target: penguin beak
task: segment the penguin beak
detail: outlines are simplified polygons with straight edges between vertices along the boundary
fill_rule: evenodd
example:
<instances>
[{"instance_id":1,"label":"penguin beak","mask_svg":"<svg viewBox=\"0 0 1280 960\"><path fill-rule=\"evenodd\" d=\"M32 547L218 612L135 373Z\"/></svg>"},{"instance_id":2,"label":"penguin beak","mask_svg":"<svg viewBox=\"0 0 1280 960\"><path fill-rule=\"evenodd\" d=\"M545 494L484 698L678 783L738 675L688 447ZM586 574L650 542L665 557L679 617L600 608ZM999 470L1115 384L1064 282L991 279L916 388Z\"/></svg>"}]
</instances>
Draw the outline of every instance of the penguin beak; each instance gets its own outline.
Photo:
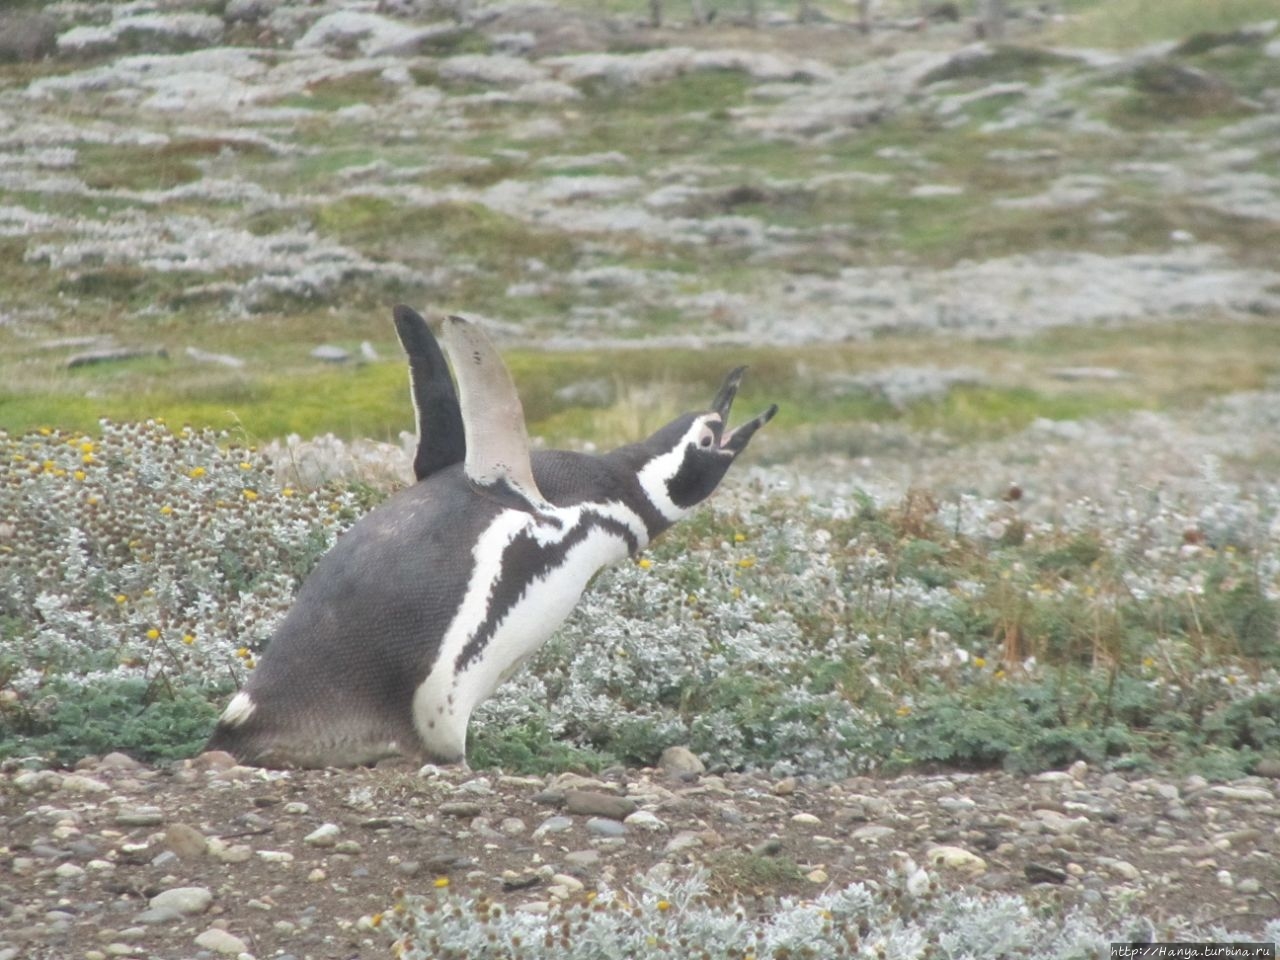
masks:
<instances>
[{"instance_id":1,"label":"penguin beak","mask_svg":"<svg viewBox=\"0 0 1280 960\"><path fill-rule=\"evenodd\" d=\"M729 453L735 457L746 447L753 435L777 414L778 408L775 403L753 419L720 436L720 451ZM747 368L744 366L733 369L728 375L713 402L712 409L719 414L722 427L728 423L731 408L739 386Z\"/></svg>"}]
</instances>

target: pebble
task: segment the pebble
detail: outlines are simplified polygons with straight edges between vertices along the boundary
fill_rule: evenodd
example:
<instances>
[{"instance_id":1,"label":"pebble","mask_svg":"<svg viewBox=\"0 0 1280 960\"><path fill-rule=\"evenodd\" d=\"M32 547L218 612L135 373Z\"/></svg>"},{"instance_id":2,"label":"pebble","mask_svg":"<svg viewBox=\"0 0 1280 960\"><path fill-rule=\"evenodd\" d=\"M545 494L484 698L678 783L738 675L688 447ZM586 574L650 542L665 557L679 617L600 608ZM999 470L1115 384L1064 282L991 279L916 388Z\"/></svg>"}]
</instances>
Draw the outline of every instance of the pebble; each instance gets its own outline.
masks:
<instances>
[{"instance_id":1,"label":"pebble","mask_svg":"<svg viewBox=\"0 0 1280 960\"><path fill-rule=\"evenodd\" d=\"M507 817L502 819L499 825L499 831L508 836L518 836L524 834L527 830L527 825L521 818L515 817Z\"/></svg>"},{"instance_id":2,"label":"pebble","mask_svg":"<svg viewBox=\"0 0 1280 960\"><path fill-rule=\"evenodd\" d=\"M212 927L198 934L194 939L195 944L201 948L228 955L238 955L247 951L247 944L241 939L225 930L216 927Z\"/></svg>"},{"instance_id":3,"label":"pebble","mask_svg":"<svg viewBox=\"0 0 1280 960\"><path fill-rule=\"evenodd\" d=\"M1259 787L1239 787L1223 785L1217 785L1209 788L1208 793L1217 799L1248 801L1272 802L1277 799L1270 789Z\"/></svg>"},{"instance_id":4,"label":"pebble","mask_svg":"<svg viewBox=\"0 0 1280 960\"><path fill-rule=\"evenodd\" d=\"M203 856L209 850L209 841L199 830L187 824L179 822L173 822L166 829L164 842L167 849L183 860L193 860Z\"/></svg>"},{"instance_id":5,"label":"pebble","mask_svg":"<svg viewBox=\"0 0 1280 960\"><path fill-rule=\"evenodd\" d=\"M61 777L59 789L64 792L76 794L93 794L106 793L110 791L110 786L102 781L91 777L78 774L68 774Z\"/></svg>"},{"instance_id":6,"label":"pebble","mask_svg":"<svg viewBox=\"0 0 1280 960\"><path fill-rule=\"evenodd\" d=\"M637 809L635 801L629 798L592 791L576 790L568 790L565 796L565 809L569 814L606 817L621 821Z\"/></svg>"},{"instance_id":7,"label":"pebble","mask_svg":"<svg viewBox=\"0 0 1280 960\"><path fill-rule=\"evenodd\" d=\"M983 858L963 848L950 845L938 845L929 848L926 854L928 860L934 865L956 870L973 876L986 872L987 864Z\"/></svg>"},{"instance_id":8,"label":"pebble","mask_svg":"<svg viewBox=\"0 0 1280 960\"><path fill-rule=\"evenodd\" d=\"M676 779L691 780L705 773L705 766L700 758L685 746L671 746L664 750L659 759L659 769L668 776Z\"/></svg>"},{"instance_id":9,"label":"pebble","mask_svg":"<svg viewBox=\"0 0 1280 960\"><path fill-rule=\"evenodd\" d=\"M1030 883L1040 883L1063 884L1067 882L1068 876L1067 872L1052 866L1038 863L1027 863L1024 868L1024 874Z\"/></svg>"},{"instance_id":10,"label":"pebble","mask_svg":"<svg viewBox=\"0 0 1280 960\"><path fill-rule=\"evenodd\" d=\"M772 792L778 796L790 796L795 793L797 786L797 781L795 777L788 776L780 779L773 785Z\"/></svg>"},{"instance_id":11,"label":"pebble","mask_svg":"<svg viewBox=\"0 0 1280 960\"><path fill-rule=\"evenodd\" d=\"M189 886L166 889L150 898L149 907L153 910L170 910L183 915L203 914L213 902L213 894L207 887Z\"/></svg>"},{"instance_id":12,"label":"pebble","mask_svg":"<svg viewBox=\"0 0 1280 960\"><path fill-rule=\"evenodd\" d=\"M826 884L829 880L829 876L824 869L818 868L813 870L806 875L806 879L816 884Z\"/></svg>"},{"instance_id":13,"label":"pebble","mask_svg":"<svg viewBox=\"0 0 1280 960\"><path fill-rule=\"evenodd\" d=\"M484 808L480 802L471 800L442 802L437 809L441 815L463 818L470 818L478 816L483 812Z\"/></svg>"},{"instance_id":14,"label":"pebble","mask_svg":"<svg viewBox=\"0 0 1280 960\"><path fill-rule=\"evenodd\" d=\"M63 880L78 879L83 876L86 870L78 865L68 862L64 862L56 867L53 874L58 878Z\"/></svg>"},{"instance_id":15,"label":"pebble","mask_svg":"<svg viewBox=\"0 0 1280 960\"><path fill-rule=\"evenodd\" d=\"M858 828L850 834L850 839L855 841L871 843L877 843L881 840L891 836L895 833L894 828L883 825L869 824Z\"/></svg>"},{"instance_id":16,"label":"pebble","mask_svg":"<svg viewBox=\"0 0 1280 960\"><path fill-rule=\"evenodd\" d=\"M649 832L666 832L670 830L669 825L655 814L647 810L637 810L626 817L623 822L627 826Z\"/></svg>"},{"instance_id":17,"label":"pebble","mask_svg":"<svg viewBox=\"0 0 1280 960\"><path fill-rule=\"evenodd\" d=\"M691 831L681 831L668 841L663 851L668 855L682 853L702 846L703 842L698 833Z\"/></svg>"},{"instance_id":18,"label":"pebble","mask_svg":"<svg viewBox=\"0 0 1280 960\"><path fill-rule=\"evenodd\" d=\"M266 850L259 850L255 852L259 858L270 863L288 863L294 861L294 855L290 852L286 851Z\"/></svg>"},{"instance_id":19,"label":"pebble","mask_svg":"<svg viewBox=\"0 0 1280 960\"><path fill-rule=\"evenodd\" d=\"M151 826L163 823L165 818L163 811L159 807L149 806L131 808L125 808L118 813L115 818L115 823L126 826Z\"/></svg>"},{"instance_id":20,"label":"pebble","mask_svg":"<svg viewBox=\"0 0 1280 960\"><path fill-rule=\"evenodd\" d=\"M583 868L593 866L599 862L601 858L600 851L593 849L574 851L565 854L564 859L567 864L574 867Z\"/></svg>"},{"instance_id":21,"label":"pebble","mask_svg":"<svg viewBox=\"0 0 1280 960\"><path fill-rule=\"evenodd\" d=\"M820 818L808 812L795 813L791 818L791 822L800 826L820 826L822 822Z\"/></svg>"},{"instance_id":22,"label":"pebble","mask_svg":"<svg viewBox=\"0 0 1280 960\"><path fill-rule=\"evenodd\" d=\"M549 833L557 833L566 831L572 828L574 824L572 818L565 816L554 816L547 819L534 830L532 836L534 840L539 839Z\"/></svg>"},{"instance_id":23,"label":"pebble","mask_svg":"<svg viewBox=\"0 0 1280 960\"><path fill-rule=\"evenodd\" d=\"M326 822L305 836L302 842L317 847L330 847L335 845L341 830L337 824Z\"/></svg>"},{"instance_id":24,"label":"pebble","mask_svg":"<svg viewBox=\"0 0 1280 960\"><path fill-rule=\"evenodd\" d=\"M586 821L586 828L591 835L602 837L620 837L626 834L627 830L625 825L617 820L603 817L592 817Z\"/></svg>"}]
</instances>

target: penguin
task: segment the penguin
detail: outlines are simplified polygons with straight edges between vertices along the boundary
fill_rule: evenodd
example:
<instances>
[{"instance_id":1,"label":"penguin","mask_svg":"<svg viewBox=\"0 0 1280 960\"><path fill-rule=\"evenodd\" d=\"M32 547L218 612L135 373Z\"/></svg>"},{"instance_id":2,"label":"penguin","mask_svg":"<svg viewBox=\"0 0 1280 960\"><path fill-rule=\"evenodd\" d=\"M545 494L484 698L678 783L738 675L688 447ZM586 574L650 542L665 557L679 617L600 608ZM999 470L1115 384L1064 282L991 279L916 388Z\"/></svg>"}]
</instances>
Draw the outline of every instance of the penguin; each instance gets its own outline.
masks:
<instances>
[{"instance_id":1,"label":"penguin","mask_svg":"<svg viewBox=\"0 0 1280 960\"><path fill-rule=\"evenodd\" d=\"M731 370L708 410L682 414L646 439L603 454L530 450L522 407L506 366L482 327L456 316L442 324L443 352L423 317L401 305L392 314L407 356L419 437L413 468L417 481L388 498L344 533L307 578L248 681L222 712L205 750L227 750L243 763L268 767L338 767L368 764L396 755L440 763L465 762L467 729L473 710L545 643L568 616L596 571L638 552L709 496L753 437L777 412L776 404L732 431L726 425L745 367Z\"/></svg>"}]
</instances>

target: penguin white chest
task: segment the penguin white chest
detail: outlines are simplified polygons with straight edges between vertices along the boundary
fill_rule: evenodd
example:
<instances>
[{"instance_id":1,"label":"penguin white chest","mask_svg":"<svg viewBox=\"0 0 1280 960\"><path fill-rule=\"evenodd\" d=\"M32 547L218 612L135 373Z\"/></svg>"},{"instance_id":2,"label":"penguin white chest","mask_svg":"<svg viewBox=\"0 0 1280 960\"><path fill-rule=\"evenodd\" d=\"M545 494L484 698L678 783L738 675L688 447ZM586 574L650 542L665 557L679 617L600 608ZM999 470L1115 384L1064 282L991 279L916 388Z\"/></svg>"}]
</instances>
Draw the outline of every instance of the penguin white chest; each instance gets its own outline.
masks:
<instances>
[{"instance_id":1,"label":"penguin white chest","mask_svg":"<svg viewBox=\"0 0 1280 960\"><path fill-rule=\"evenodd\" d=\"M465 594L443 638L431 672L415 691L413 710L415 726L429 752L443 761L465 756L466 731L472 711L549 638L573 610L593 574L647 544L647 529L638 514L616 502L557 509L543 518L523 511L507 510L500 513L478 539L472 552L473 570Z\"/></svg>"}]
</instances>

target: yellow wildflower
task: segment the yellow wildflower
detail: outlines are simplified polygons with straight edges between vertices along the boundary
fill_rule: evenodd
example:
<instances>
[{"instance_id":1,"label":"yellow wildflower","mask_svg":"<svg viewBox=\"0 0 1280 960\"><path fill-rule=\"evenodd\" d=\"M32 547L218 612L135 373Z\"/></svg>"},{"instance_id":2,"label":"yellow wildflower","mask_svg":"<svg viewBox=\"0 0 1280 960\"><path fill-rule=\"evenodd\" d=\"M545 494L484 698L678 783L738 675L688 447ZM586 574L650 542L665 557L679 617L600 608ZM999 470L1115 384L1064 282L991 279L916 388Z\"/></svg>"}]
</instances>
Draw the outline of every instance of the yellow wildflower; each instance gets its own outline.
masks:
<instances>
[{"instance_id":1,"label":"yellow wildflower","mask_svg":"<svg viewBox=\"0 0 1280 960\"><path fill-rule=\"evenodd\" d=\"M984 657L979 656L974 658L972 662L974 667L980 669L984 668L986 665L986 661Z\"/></svg>"},{"instance_id":2,"label":"yellow wildflower","mask_svg":"<svg viewBox=\"0 0 1280 960\"><path fill-rule=\"evenodd\" d=\"M258 493L252 489L246 489L242 491L243 498L251 502L258 499Z\"/></svg>"},{"instance_id":3,"label":"yellow wildflower","mask_svg":"<svg viewBox=\"0 0 1280 960\"><path fill-rule=\"evenodd\" d=\"M146 636L149 640L155 641L160 638L160 632L157 628L152 628L147 631Z\"/></svg>"},{"instance_id":4,"label":"yellow wildflower","mask_svg":"<svg viewBox=\"0 0 1280 960\"><path fill-rule=\"evenodd\" d=\"M169 505L166 504L160 508L159 512L163 515L169 515L173 512L173 508Z\"/></svg>"},{"instance_id":5,"label":"yellow wildflower","mask_svg":"<svg viewBox=\"0 0 1280 960\"><path fill-rule=\"evenodd\" d=\"M443 889L448 887L450 883L448 876L440 876L435 879L434 884L435 888L439 889Z\"/></svg>"},{"instance_id":6,"label":"yellow wildflower","mask_svg":"<svg viewBox=\"0 0 1280 960\"><path fill-rule=\"evenodd\" d=\"M637 561L637 565L642 569L646 570L652 568L652 562L647 558L641 558Z\"/></svg>"},{"instance_id":7,"label":"yellow wildflower","mask_svg":"<svg viewBox=\"0 0 1280 960\"><path fill-rule=\"evenodd\" d=\"M128 598L125 594L121 593L115 596L115 600L117 604L122 604L126 603Z\"/></svg>"},{"instance_id":8,"label":"yellow wildflower","mask_svg":"<svg viewBox=\"0 0 1280 960\"><path fill-rule=\"evenodd\" d=\"M202 477L206 474L206 469L201 466L197 466L188 471L188 476L193 479L198 479Z\"/></svg>"},{"instance_id":9,"label":"yellow wildflower","mask_svg":"<svg viewBox=\"0 0 1280 960\"><path fill-rule=\"evenodd\" d=\"M83 481L86 479L87 475L84 470L78 469L73 473L74 479L78 481Z\"/></svg>"},{"instance_id":10,"label":"yellow wildflower","mask_svg":"<svg viewBox=\"0 0 1280 960\"><path fill-rule=\"evenodd\" d=\"M194 644L196 640L195 636L189 633L183 634L182 641L183 643L189 646Z\"/></svg>"},{"instance_id":11,"label":"yellow wildflower","mask_svg":"<svg viewBox=\"0 0 1280 960\"><path fill-rule=\"evenodd\" d=\"M744 557L737 561L737 564L740 569L749 569L755 566L757 562L755 556L747 556L749 557Z\"/></svg>"},{"instance_id":12,"label":"yellow wildflower","mask_svg":"<svg viewBox=\"0 0 1280 960\"><path fill-rule=\"evenodd\" d=\"M665 912L669 910L671 906L670 902L666 900L659 900L656 905L658 910L662 912Z\"/></svg>"},{"instance_id":13,"label":"yellow wildflower","mask_svg":"<svg viewBox=\"0 0 1280 960\"><path fill-rule=\"evenodd\" d=\"M748 537L743 533L737 531L734 535L734 543L742 543L746 541Z\"/></svg>"}]
</instances>

